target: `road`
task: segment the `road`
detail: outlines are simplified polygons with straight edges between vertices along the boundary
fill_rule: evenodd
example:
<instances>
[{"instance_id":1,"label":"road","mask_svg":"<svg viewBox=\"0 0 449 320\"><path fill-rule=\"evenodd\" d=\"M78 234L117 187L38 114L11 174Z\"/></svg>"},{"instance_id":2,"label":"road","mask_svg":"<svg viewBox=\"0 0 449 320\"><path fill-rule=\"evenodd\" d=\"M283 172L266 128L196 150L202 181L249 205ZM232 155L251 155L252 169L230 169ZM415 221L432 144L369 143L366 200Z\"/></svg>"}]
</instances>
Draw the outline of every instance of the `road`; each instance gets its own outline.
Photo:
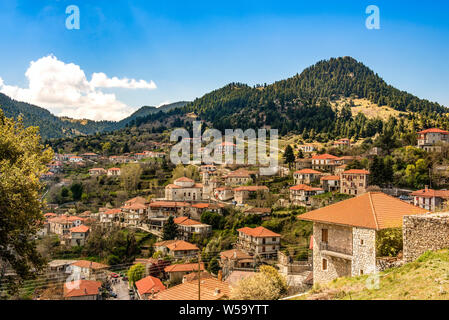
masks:
<instances>
[{"instance_id":1,"label":"road","mask_svg":"<svg viewBox=\"0 0 449 320\"><path fill-rule=\"evenodd\" d=\"M116 283L111 284L111 289L112 287L113 292L117 294L117 298L109 298L109 300L130 300L130 298L128 288L128 282L123 280L120 278L118 282L119 283L114 284Z\"/></svg>"}]
</instances>

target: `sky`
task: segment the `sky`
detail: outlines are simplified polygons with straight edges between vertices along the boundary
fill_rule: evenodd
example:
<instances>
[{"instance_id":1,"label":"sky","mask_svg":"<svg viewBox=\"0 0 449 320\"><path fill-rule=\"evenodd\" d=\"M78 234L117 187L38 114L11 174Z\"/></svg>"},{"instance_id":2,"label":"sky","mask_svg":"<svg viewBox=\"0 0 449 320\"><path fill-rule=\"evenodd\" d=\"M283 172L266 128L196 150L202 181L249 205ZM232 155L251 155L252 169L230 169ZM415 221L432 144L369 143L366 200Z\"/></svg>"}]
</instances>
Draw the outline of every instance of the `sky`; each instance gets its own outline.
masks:
<instances>
[{"instance_id":1,"label":"sky","mask_svg":"<svg viewBox=\"0 0 449 320\"><path fill-rule=\"evenodd\" d=\"M79 0L9 0L0 2L0 91L18 100L29 102L45 108L58 115L99 120L120 120L144 105L156 106L182 100L192 100L231 82L241 82L251 85L269 83L290 77L321 60L342 56L352 56L372 69L392 86L449 107L449 1L359 1L347 0L335 1L229 0L225 1ZM379 7L380 29L367 29L365 22L369 15L365 10L370 4ZM67 7L72 5L79 7L79 29L67 29L66 22L73 12L66 13Z\"/></svg>"}]
</instances>

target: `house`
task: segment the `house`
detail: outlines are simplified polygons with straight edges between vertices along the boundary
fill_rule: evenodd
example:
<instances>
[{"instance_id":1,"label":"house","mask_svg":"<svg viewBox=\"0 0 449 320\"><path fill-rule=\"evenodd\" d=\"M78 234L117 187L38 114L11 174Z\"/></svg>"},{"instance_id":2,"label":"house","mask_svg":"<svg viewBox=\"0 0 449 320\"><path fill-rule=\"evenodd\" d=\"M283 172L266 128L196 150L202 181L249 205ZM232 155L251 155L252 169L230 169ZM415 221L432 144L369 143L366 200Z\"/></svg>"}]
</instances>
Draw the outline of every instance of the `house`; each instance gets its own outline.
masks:
<instances>
[{"instance_id":1,"label":"house","mask_svg":"<svg viewBox=\"0 0 449 320\"><path fill-rule=\"evenodd\" d=\"M154 201L149 204L149 208L148 212L147 223L150 229L158 231L162 231L164 225L168 220L169 217L172 216L176 217L188 215L190 212L191 204L187 202L165 201Z\"/></svg>"},{"instance_id":2,"label":"house","mask_svg":"<svg viewBox=\"0 0 449 320\"><path fill-rule=\"evenodd\" d=\"M104 264L85 260L79 260L71 264L73 273L79 275L81 279L94 280L104 280L106 277L106 272L109 266Z\"/></svg>"},{"instance_id":3,"label":"house","mask_svg":"<svg viewBox=\"0 0 449 320\"><path fill-rule=\"evenodd\" d=\"M327 176L323 176L320 180L321 186L325 192L338 192L340 189L340 176L336 175L328 175Z\"/></svg>"},{"instance_id":4,"label":"house","mask_svg":"<svg viewBox=\"0 0 449 320\"><path fill-rule=\"evenodd\" d=\"M312 167L312 159L310 158L299 158L295 160L295 166L296 170L307 169L313 168Z\"/></svg>"},{"instance_id":5,"label":"house","mask_svg":"<svg viewBox=\"0 0 449 320\"><path fill-rule=\"evenodd\" d=\"M341 138L343 139L340 139L334 142L334 146L341 148L343 148L350 147L351 145L350 139L346 138Z\"/></svg>"},{"instance_id":6,"label":"house","mask_svg":"<svg viewBox=\"0 0 449 320\"><path fill-rule=\"evenodd\" d=\"M308 185L302 184L298 185L297 185L290 188L290 200L293 205L310 206L312 203L312 197L324 193L324 191L322 188L312 187Z\"/></svg>"},{"instance_id":7,"label":"house","mask_svg":"<svg viewBox=\"0 0 449 320\"><path fill-rule=\"evenodd\" d=\"M254 228L245 227L238 229L238 234L237 249L240 249L249 254L253 256L258 256L262 258L269 258L276 257L277 253L280 248L280 241L281 235L271 231L261 226Z\"/></svg>"},{"instance_id":8,"label":"house","mask_svg":"<svg viewBox=\"0 0 449 320\"><path fill-rule=\"evenodd\" d=\"M202 213L207 212L205 211L214 212L220 214L224 213L223 212L224 205L220 203L195 203L191 205L190 212L190 216L193 218L197 219L201 219L201 217Z\"/></svg>"},{"instance_id":9,"label":"house","mask_svg":"<svg viewBox=\"0 0 449 320\"><path fill-rule=\"evenodd\" d=\"M336 166L334 170L334 175L338 175L339 177L345 170L346 172L347 164L343 164L343 165Z\"/></svg>"},{"instance_id":10,"label":"house","mask_svg":"<svg viewBox=\"0 0 449 320\"><path fill-rule=\"evenodd\" d=\"M437 151L441 149L440 146L435 145L442 142L447 142L449 141L448 137L449 131L438 129L440 128L431 128L418 132L417 147L424 150L428 152Z\"/></svg>"},{"instance_id":11,"label":"house","mask_svg":"<svg viewBox=\"0 0 449 320\"><path fill-rule=\"evenodd\" d=\"M222 142L222 143L216 146L215 148L215 152L216 152L219 154L230 155L234 154L236 149L236 145L234 143L228 142Z\"/></svg>"},{"instance_id":12,"label":"house","mask_svg":"<svg viewBox=\"0 0 449 320\"><path fill-rule=\"evenodd\" d=\"M319 180L323 173L316 170L310 169L303 169L298 171L294 172L293 176L295 185L296 184L310 184L314 182Z\"/></svg>"},{"instance_id":13,"label":"house","mask_svg":"<svg viewBox=\"0 0 449 320\"><path fill-rule=\"evenodd\" d=\"M109 168L107 171L107 175L110 176L120 176L121 174L121 169L119 168Z\"/></svg>"},{"instance_id":14,"label":"house","mask_svg":"<svg viewBox=\"0 0 449 320\"><path fill-rule=\"evenodd\" d=\"M427 211L380 192L369 192L360 196L339 202L298 216L299 219L313 222L313 283L325 283L337 278L347 276L357 276L378 271L376 249L376 236L379 231L391 228L397 228L402 226L402 219L404 215L425 214Z\"/></svg>"},{"instance_id":15,"label":"house","mask_svg":"<svg viewBox=\"0 0 449 320\"><path fill-rule=\"evenodd\" d=\"M242 168L235 171L233 171L223 177L225 180L226 185L230 186L239 185L244 185L250 183L254 183L253 178L257 173L254 171L250 171Z\"/></svg>"},{"instance_id":16,"label":"house","mask_svg":"<svg viewBox=\"0 0 449 320\"><path fill-rule=\"evenodd\" d=\"M136 153L135 152L134 157L136 160L141 160L145 158L146 157L146 153Z\"/></svg>"},{"instance_id":17,"label":"house","mask_svg":"<svg viewBox=\"0 0 449 320\"><path fill-rule=\"evenodd\" d=\"M179 217L174 219L174 223L178 225L178 229L179 239L188 241L195 235L202 237L206 237L212 233L212 226L189 218L190 217Z\"/></svg>"},{"instance_id":18,"label":"house","mask_svg":"<svg viewBox=\"0 0 449 320\"><path fill-rule=\"evenodd\" d=\"M56 279L66 278L72 273L72 269L71 265L77 260L72 260L60 259L58 260L53 260L48 263L47 268L47 275L49 278Z\"/></svg>"},{"instance_id":19,"label":"house","mask_svg":"<svg viewBox=\"0 0 449 320\"><path fill-rule=\"evenodd\" d=\"M83 161L83 158L78 156L71 156L68 160L69 162L74 163L79 163Z\"/></svg>"},{"instance_id":20,"label":"house","mask_svg":"<svg viewBox=\"0 0 449 320\"><path fill-rule=\"evenodd\" d=\"M74 227L70 229L70 245L73 246L82 246L85 244L90 231L90 228L84 225L79 225L81 226Z\"/></svg>"},{"instance_id":21,"label":"house","mask_svg":"<svg viewBox=\"0 0 449 320\"><path fill-rule=\"evenodd\" d=\"M148 276L136 282L135 285L137 289L137 293L140 300L148 300L151 295L162 291L166 289L165 287L159 279L155 277L151 276Z\"/></svg>"},{"instance_id":22,"label":"house","mask_svg":"<svg viewBox=\"0 0 449 320\"><path fill-rule=\"evenodd\" d=\"M322 154L318 155L314 155L312 158L312 169L332 173L334 173L335 167L339 166L340 165L339 158L333 155L329 154Z\"/></svg>"},{"instance_id":23,"label":"house","mask_svg":"<svg viewBox=\"0 0 449 320\"><path fill-rule=\"evenodd\" d=\"M226 283L214 278L206 278L201 280L199 290L198 280L188 281L155 294L148 299L153 300L198 300L198 298L201 300L224 300L229 299L231 293L230 290L230 286Z\"/></svg>"},{"instance_id":24,"label":"house","mask_svg":"<svg viewBox=\"0 0 449 320\"><path fill-rule=\"evenodd\" d=\"M235 200L237 204L244 204L248 199L251 200L257 199L258 195L262 198L264 198L269 191L269 188L266 186L240 186L242 187L235 188L234 191L234 200Z\"/></svg>"},{"instance_id":25,"label":"house","mask_svg":"<svg viewBox=\"0 0 449 320\"><path fill-rule=\"evenodd\" d=\"M299 149L304 153L311 153L316 151L317 149L316 145L312 144L307 144L299 146Z\"/></svg>"},{"instance_id":26,"label":"house","mask_svg":"<svg viewBox=\"0 0 449 320\"><path fill-rule=\"evenodd\" d=\"M46 166L48 167L50 172L55 173L60 173L62 171L63 165L61 161L52 161Z\"/></svg>"},{"instance_id":27,"label":"house","mask_svg":"<svg viewBox=\"0 0 449 320\"><path fill-rule=\"evenodd\" d=\"M198 256L199 248L195 245L183 240L168 240L164 241L158 242L154 244L155 251L159 251L164 254L169 255L176 259L194 258Z\"/></svg>"},{"instance_id":28,"label":"house","mask_svg":"<svg viewBox=\"0 0 449 320\"><path fill-rule=\"evenodd\" d=\"M214 165L210 164L208 165L201 165L200 169L202 173L203 172L215 172L217 169L218 168Z\"/></svg>"},{"instance_id":29,"label":"house","mask_svg":"<svg viewBox=\"0 0 449 320\"><path fill-rule=\"evenodd\" d=\"M124 206L121 207L122 212L124 219L124 223L128 225L132 225L136 226L142 223L142 222L147 216L149 206L148 202L145 198L141 197L135 197L125 202Z\"/></svg>"},{"instance_id":30,"label":"house","mask_svg":"<svg viewBox=\"0 0 449 320\"><path fill-rule=\"evenodd\" d=\"M93 169L89 169L89 174L92 176L106 175L108 171L103 168L91 168Z\"/></svg>"},{"instance_id":31,"label":"house","mask_svg":"<svg viewBox=\"0 0 449 320\"><path fill-rule=\"evenodd\" d=\"M269 220L269 218L271 215L272 209L270 208L260 208L254 207L244 211L244 214L247 215L255 215L260 216L262 220Z\"/></svg>"},{"instance_id":32,"label":"house","mask_svg":"<svg viewBox=\"0 0 449 320\"><path fill-rule=\"evenodd\" d=\"M75 280L77 281L68 282L64 283L63 290L63 295L65 300L100 300L101 298L100 288L102 284L100 281L84 280Z\"/></svg>"},{"instance_id":33,"label":"house","mask_svg":"<svg viewBox=\"0 0 449 320\"><path fill-rule=\"evenodd\" d=\"M370 173L369 171L362 169L352 169L343 172L340 176L340 193L351 195L359 195L365 193L368 186L368 177Z\"/></svg>"},{"instance_id":34,"label":"house","mask_svg":"<svg viewBox=\"0 0 449 320\"><path fill-rule=\"evenodd\" d=\"M230 187L219 187L214 190L214 195L216 199L223 201L227 201L233 198L234 196L234 192L232 188Z\"/></svg>"},{"instance_id":35,"label":"house","mask_svg":"<svg viewBox=\"0 0 449 320\"><path fill-rule=\"evenodd\" d=\"M82 157L89 160L96 159L100 156L99 155L95 153L89 152L87 153L85 153L80 156Z\"/></svg>"},{"instance_id":36,"label":"house","mask_svg":"<svg viewBox=\"0 0 449 320\"><path fill-rule=\"evenodd\" d=\"M150 275L156 277L160 277L164 272L164 268L172 263L168 260L151 258L136 258L133 264L139 264L139 263L145 266L145 276L149 276Z\"/></svg>"},{"instance_id":37,"label":"house","mask_svg":"<svg viewBox=\"0 0 449 320\"><path fill-rule=\"evenodd\" d=\"M233 249L225 251L220 253L220 265L222 269L223 278L227 278L227 277L233 270L238 269L249 269L254 268L256 263L254 257L241 250L237 249Z\"/></svg>"},{"instance_id":38,"label":"house","mask_svg":"<svg viewBox=\"0 0 449 320\"><path fill-rule=\"evenodd\" d=\"M191 179L186 177L182 177L175 180L173 184L170 184L165 187L165 199L173 201L197 201L202 200L202 191L203 185L198 183Z\"/></svg>"},{"instance_id":39,"label":"house","mask_svg":"<svg viewBox=\"0 0 449 320\"><path fill-rule=\"evenodd\" d=\"M198 270L203 271L205 270L204 265L205 264L201 262L199 266L198 263L190 263L188 264L175 264L168 266L164 268L164 272L168 274L170 282L172 283L177 282L181 282L183 278L184 275L191 273L195 271L198 272Z\"/></svg>"},{"instance_id":40,"label":"house","mask_svg":"<svg viewBox=\"0 0 449 320\"><path fill-rule=\"evenodd\" d=\"M437 209L442 207L445 202L449 199L449 190L439 190L429 189L426 185L425 189L414 191L411 195L414 200L414 205L429 211L434 211Z\"/></svg>"},{"instance_id":41,"label":"house","mask_svg":"<svg viewBox=\"0 0 449 320\"><path fill-rule=\"evenodd\" d=\"M48 219L49 227L49 232L52 233L56 234L62 237L70 234L70 228L75 227L73 221L69 220L67 216L60 216Z\"/></svg>"},{"instance_id":42,"label":"house","mask_svg":"<svg viewBox=\"0 0 449 320\"><path fill-rule=\"evenodd\" d=\"M114 222L118 222L120 218L122 210L119 208L115 208L117 209L111 209L101 212L99 212L99 215L100 223L110 225L114 223Z\"/></svg>"}]
</instances>

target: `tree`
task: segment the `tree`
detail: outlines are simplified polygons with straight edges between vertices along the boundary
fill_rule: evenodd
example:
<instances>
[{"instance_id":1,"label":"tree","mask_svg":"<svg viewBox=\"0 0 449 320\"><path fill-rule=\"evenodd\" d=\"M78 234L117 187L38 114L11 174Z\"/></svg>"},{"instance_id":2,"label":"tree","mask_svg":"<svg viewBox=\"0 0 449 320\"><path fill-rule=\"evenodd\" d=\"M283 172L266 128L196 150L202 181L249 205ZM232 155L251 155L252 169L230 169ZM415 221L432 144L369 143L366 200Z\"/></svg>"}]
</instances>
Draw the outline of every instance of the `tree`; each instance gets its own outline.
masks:
<instances>
[{"instance_id":1,"label":"tree","mask_svg":"<svg viewBox=\"0 0 449 320\"><path fill-rule=\"evenodd\" d=\"M290 145L286 145L288 146L285 149L284 156L283 156L286 163L288 164L289 168L291 168L293 163L295 162L295 158L292 147Z\"/></svg>"},{"instance_id":2,"label":"tree","mask_svg":"<svg viewBox=\"0 0 449 320\"><path fill-rule=\"evenodd\" d=\"M110 142L106 142L102 144L102 149L103 153L107 155L111 149L111 144Z\"/></svg>"},{"instance_id":3,"label":"tree","mask_svg":"<svg viewBox=\"0 0 449 320\"><path fill-rule=\"evenodd\" d=\"M238 282L236 286L231 289L231 298L234 300L277 300L287 293L288 288L286 280L273 266L261 266L260 272L248 278L246 278Z\"/></svg>"},{"instance_id":4,"label":"tree","mask_svg":"<svg viewBox=\"0 0 449 320\"><path fill-rule=\"evenodd\" d=\"M123 167L122 166L120 178L122 182L123 188L129 193L136 191L142 174L142 169L140 165L138 164L129 164Z\"/></svg>"},{"instance_id":5,"label":"tree","mask_svg":"<svg viewBox=\"0 0 449 320\"><path fill-rule=\"evenodd\" d=\"M162 237L164 241L167 240L171 240L175 239L178 235L178 226L175 224L173 216L170 216L165 224L164 223L163 230L162 234L163 233Z\"/></svg>"},{"instance_id":6,"label":"tree","mask_svg":"<svg viewBox=\"0 0 449 320\"><path fill-rule=\"evenodd\" d=\"M138 281L142 279L145 273L145 267L143 264L139 263L130 268L127 273L128 277L129 283L133 285Z\"/></svg>"},{"instance_id":7,"label":"tree","mask_svg":"<svg viewBox=\"0 0 449 320\"><path fill-rule=\"evenodd\" d=\"M33 278L37 271L43 267L44 261L38 252L33 238L43 222L42 205L40 192L43 186L39 180L40 176L47 171L46 164L53 158L53 151L40 143L40 137L37 127L25 128L21 118L16 121L5 117L0 109L0 231L0 281L9 283L9 289L13 291L21 281ZM4 279L4 272L6 268L14 270L16 276L11 279Z\"/></svg>"},{"instance_id":8,"label":"tree","mask_svg":"<svg viewBox=\"0 0 449 320\"><path fill-rule=\"evenodd\" d=\"M74 201L78 201L81 199L83 192L83 187L82 183L75 183L71 185L70 190L72 192L72 196Z\"/></svg>"}]
</instances>

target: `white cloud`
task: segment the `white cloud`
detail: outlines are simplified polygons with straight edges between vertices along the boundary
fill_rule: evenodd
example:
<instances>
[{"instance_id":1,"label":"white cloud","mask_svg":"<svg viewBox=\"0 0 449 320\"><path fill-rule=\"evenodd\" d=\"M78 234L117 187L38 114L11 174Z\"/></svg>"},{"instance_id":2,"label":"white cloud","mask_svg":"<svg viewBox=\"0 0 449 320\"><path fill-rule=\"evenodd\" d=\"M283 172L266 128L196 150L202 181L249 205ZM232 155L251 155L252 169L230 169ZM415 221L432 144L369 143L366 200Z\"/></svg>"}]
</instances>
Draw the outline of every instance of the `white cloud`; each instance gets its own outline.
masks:
<instances>
[{"instance_id":1,"label":"white cloud","mask_svg":"<svg viewBox=\"0 0 449 320\"><path fill-rule=\"evenodd\" d=\"M155 89L156 85L153 81L147 82L143 80L138 80L125 78L121 79L114 77L109 79L105 73L93 73L91 81L88 81L84 72L79 66L72 63L67 64L58 60L54 55L49 55L31 63L25 75L29 83L28 88L6 85L0 77L0 92L20 101L31 103L48 109L57 115L75 118L84 118L96 120L119 120L129 115L133 110L124 103L118 100L115 94L102 92L99 88Z\"/></svg>"}]
</instances>

